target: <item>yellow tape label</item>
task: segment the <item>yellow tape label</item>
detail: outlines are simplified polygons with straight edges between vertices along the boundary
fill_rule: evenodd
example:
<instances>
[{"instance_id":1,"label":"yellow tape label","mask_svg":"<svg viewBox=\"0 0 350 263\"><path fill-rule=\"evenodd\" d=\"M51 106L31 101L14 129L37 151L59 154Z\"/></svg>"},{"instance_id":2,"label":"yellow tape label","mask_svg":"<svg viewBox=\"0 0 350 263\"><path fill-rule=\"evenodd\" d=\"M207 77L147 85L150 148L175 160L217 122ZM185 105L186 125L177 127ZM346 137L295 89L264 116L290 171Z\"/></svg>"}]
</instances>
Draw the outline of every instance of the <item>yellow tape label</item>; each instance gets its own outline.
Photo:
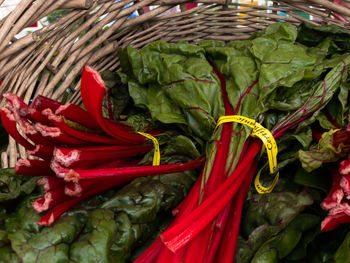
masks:
<instances>
[{"instance_id":1,"label":"yellow tape label","mask_svg":"<svg viewBox=\"0 0 350 263\"><path fill-rule=\"evenodd\" d=\"M278 151L277 144L270 131L265 128L260 124L255 122L255 120L243 116L235 115L229 116L223 116L218 119L217 126L218 126L224 123L233 122L240 123L248 126L253 129L251 135L254 137L258 137L263 143L267 152L270 171L271 174L274 174L277 168L277 155ZM265 187L260 184L260 177L261 169L257 175L255 179L255 187L258 193L262 194L271 192L277 182L279 176L278 172L273 182L269 187Z\"/></svg>"},{"instance_id":2,"label":"yellow tape label","mask_svg":"<svg viewBox=\"0 0 350 263\"><path fill-rule=\"evenodd\" d=\"M158 140L156 138L149 134L141 132L138 132L139 134L144 136L149 139L153 141L154 145L154 153L153 162L153 166L157 166L160 165L160 152Z\"/></svg>"}]
</instances>

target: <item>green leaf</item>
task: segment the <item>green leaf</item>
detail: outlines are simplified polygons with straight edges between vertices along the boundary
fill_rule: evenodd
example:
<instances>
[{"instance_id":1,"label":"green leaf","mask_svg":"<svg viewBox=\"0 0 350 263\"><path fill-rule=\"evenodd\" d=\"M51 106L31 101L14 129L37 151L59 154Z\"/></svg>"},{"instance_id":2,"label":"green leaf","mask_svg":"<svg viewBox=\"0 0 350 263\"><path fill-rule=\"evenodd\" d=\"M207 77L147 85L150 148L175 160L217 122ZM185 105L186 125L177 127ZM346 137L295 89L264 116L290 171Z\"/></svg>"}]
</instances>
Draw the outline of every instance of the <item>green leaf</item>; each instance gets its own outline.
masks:
<instances>
[{"instance_id":1,"label":"green leaf","mask_svg":"<svg viewBox=\"0 0 350 263\"><path fill-rule=\"evenodd\" d=\"M114 221L114 212L104 209L94 209L90 214L84 231L75 242L71 245L70 250L70 259L77 262L99 262L103 263L111 262L108 257L108 251L116 234L117 227Z\"/></svg>"},{"instance_id":2,"label":"green leaf","mask_svg":"<svg viewBox=\"0 0 350 263\"><path fill-rule=\"evenodd\" d=\"M1 169L0 172L0 202L2 202L14 199L20 196L21 195L30 194L34 189L35 188L38 177L32 177L17 175L15 175L14 170L10 168L11 169Z\"/></svg>"},{"instance_id":3,"label":"green leaf","mask_svg":"<svg viewBox=\"0 0 350 263\"><path fill-rule=\"evenodd\" d=\"M129 47L121 52L123 61L122 66L125 65L125 73L131 69L132 75L129 75L128 83L130 95L137 106L146 107L151 111L152 118L167 124L174 123L188 125L193 133L198 136L207 140L209 139L215 126L215 120L222 115L223 109L221 98L221 89L219 81L217 77L213 72L210 63L205 59L203 48L185 43L170 44L163 42L155 42L146 46L138 51Z\"/></svg>"},{"instance_id":4,"label":"green leaf","mask_svg":"<svg viewBox=\"0 0 350 263\"><path fill-rule=\"evenodd\" d=\"M316 117L320 110L327 105L337 91L341 83L346 80L347 76L347 70L349 66L350 60L350 56L347 56L345 59L330 71L328 72L323 80L317 82L317 84L312 87L312 93L311 95L302 107L301 107L290 116L288 115L280 120L278 124L276 124L275 129L279 129L280 127L284 127L289 125L293 123L307 118L311 118L316 115Z\"/></svg>"},{"instance_id":5,"label":"green leaf","mask_svg":"<svg viewBox=\"0 0 350 263\"><path fill-rule=\"evenodd\" d=\"M349 262L350 260L350 232L349 232L341 245L336 252L334 256L335 262L338 263Z\"/></svg>"},{"instance_id":6,"label":"green leaf","mask_svg":"<svg viewBox=\"0 0 350 263\"><path fill-rule=\"evenodd\" d=\"M20 263L21 261L20 259L12 249L11 246L3 246L5 247L0 247L0 263Z\"/></svg>"},{"instance_id":7,"label":"green leaf","mask_svg":"<svg viewBox=\"0 0 350 263\"><path fill-rule=\"evenodd\" d=\"M312 136L312 131L310 127L307 127L303 129L303 130L296 134L293 134L292 137L296 139L302 146L305 149L307 149L310 145L311 144L313 139Z\"/></svg>"},{"instance_id":8,"label":"green leaf","mask_svg":"<svg viewBox=\"0 0 350 263\"><path fill-rule=\"evenodd\" d=\"M302 166L306 171L310 172L320 167L324 163L337 161L337 160L346 155L349 146L345 144L341 143L335 147L333 142L334 138L334 131L330 129L330 131L323 133L321 138L318 144L317 148L311 149L307 151L300 150L297 152L297 156L301 162Z\"/></svg>"},{"instance_id":9,"label":"green leaf","mask_svg":"<svg viewBox=\"0 0 350 263\"><path fill-rule=\"evenodd\" d=\"M299 168L295 174L294 181L296 183L310 187L313 187L322 190L324 193L328 193L329 187L329 173L325 172L324 171L323 169L319 169L309 172L308 172L301 168Z\"/></svg>"},{"instance_id":10,"label":"green leaf","mask_svg":"<svg viewBox=\"0 0 350 263\"><path fill-rule=\"evenodd\" d=\"M264 224L275 225L285 225L289 223L295 216L307 206L311 205L313 202L309 194L302 192L298 194L290 192L283 192L279 193L271 193L267 195L254 195L254 198L250 200L248 209L246 213L244 222L242 222L242 228L243 232L247 235L252 232L252 230L259 226Z\"/></svg>"},{"instance_id":11,"label":"green leaf","mask_svg":"<svg viewBox=\"0 0 350 263\"><path fill-rule=\"evenodd\" d=\"M341 27L334 25L330 24L325 26L316 26L306 23L304 23L299 26L298 30L298 34L297 41L305 45L311 46L315 46L327 38L331 39L333 43L331 48L330 53L344 53L349 51L350 31Z\"/></svg>"}]
</instances>

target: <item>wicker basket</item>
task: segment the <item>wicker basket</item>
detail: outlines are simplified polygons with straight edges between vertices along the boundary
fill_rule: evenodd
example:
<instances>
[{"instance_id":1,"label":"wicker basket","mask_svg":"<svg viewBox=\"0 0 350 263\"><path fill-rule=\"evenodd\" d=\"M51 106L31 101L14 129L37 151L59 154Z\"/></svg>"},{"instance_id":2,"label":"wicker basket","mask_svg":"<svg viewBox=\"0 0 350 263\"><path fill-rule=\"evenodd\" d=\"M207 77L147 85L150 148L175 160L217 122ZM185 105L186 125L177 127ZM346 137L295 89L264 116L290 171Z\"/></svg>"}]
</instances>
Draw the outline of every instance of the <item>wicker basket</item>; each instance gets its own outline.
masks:
<instances>
[{"instance_id":1,"label":"wicker basket","mask_svg":"<svg viewBox=\"0 0 350 263\"><path fill-rule=\"evenodd\" d=\"M194 43L204 39L213 39L225 41L231 41L248 38L250 34L278 21L287 21L296 25L304 21L317 25L334 24L350 29L350 6L350 1L306 0L293 0L269 1L269 6L256 5L257 2L226 0L199 0L197 7L186 11L186 0L142 0L138 1L124 0L118 2L114 0L35 0L30 7L27 0L22 0L12 12L0 22L0 77L2 81L0 92L9 91L19 94L27 103L35 95L40 94L60 100L64 97L70 102L80 104L79 76L84 65L88 64L100 71L107 70L118 70L119 64L116 50L120 47L129 45L139 48L152 41L161 40L169 42L186 41ZM14 38L21 30L55 10L64 8L71 8L70 12L58 21L19 39ZM14 167L17 159L27 157L24 148L18 145L10 138L8 149L1 154L1 167ZM137 9L139 16L127 19ZM169 10L176 8L179 12L169 14ZM151 11L144 13L145 8L152 6ZM5 1L0 0L0 6ZM132 2L130 7L124 7Z\"/></svg>"}]
</instances>

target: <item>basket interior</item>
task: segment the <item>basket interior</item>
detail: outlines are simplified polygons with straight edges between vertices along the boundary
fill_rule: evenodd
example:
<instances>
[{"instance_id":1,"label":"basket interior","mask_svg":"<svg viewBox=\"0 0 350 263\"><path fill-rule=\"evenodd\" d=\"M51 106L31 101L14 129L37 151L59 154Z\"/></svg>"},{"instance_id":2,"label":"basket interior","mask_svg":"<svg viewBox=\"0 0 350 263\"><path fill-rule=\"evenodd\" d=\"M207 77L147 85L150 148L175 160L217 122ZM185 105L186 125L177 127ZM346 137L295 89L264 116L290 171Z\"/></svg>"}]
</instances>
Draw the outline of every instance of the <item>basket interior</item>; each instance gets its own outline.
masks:
<instances>
[{"instance_id":1,"label":"basket interior","mask_svg":"<svg viewBox=\"0 0 350 263\"><path fill-rule=\"evenodd\" d=\"M124 0L118 2L109 0L50 1L38 0L28 7L27 1L23 0L7 17L0 21L0 77L2 81L0 92L10 91L20 96L28 103L34 97L39 94L52 98L78 104L81 103L79 78L84 65L90 65L99 71L110 70L114 71L119 69L119 62L116 53L119 47L131 46L139 48L153 41L160 40L170 42L186 41L196 43L204 39L211 40L232 41L245 39L255 32L275 22L286 21L296 25L306 22L316 25L335 24L349 29L350 13L350 1L342 1L342 6L326 0L266 1L205 0L190 2L198 5L190 9L186 0L144 0L140 1ZM55 22L19 39L15 37L21 30L41 18L58 9L70 8L66 15ZM10 139L9 148L1 155L2 167L14 166L17 158L26 156L24 149ZM137 10L138 16L130 17Z\"/></svg>"}]
</instances>

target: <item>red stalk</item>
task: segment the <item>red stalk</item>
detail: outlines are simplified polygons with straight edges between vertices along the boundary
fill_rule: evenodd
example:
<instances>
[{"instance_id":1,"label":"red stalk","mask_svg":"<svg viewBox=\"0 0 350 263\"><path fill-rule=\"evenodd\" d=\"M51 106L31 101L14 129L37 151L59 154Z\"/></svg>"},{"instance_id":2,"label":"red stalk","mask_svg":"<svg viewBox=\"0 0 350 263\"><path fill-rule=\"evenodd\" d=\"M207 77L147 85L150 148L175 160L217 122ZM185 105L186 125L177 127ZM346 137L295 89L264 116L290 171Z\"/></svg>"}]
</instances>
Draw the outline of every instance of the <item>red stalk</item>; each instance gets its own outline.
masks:
<instances>
[{"instance_id":1,"label":"red stalk","mask_svg":"<svg viewBox=\"0 0 350 263\"><path fill-rule=\"evenodd\" d=\"M27 107L27 108L20 109L19 112L18 112L20 116L29 120L32 122L38 122L49 126L50 122L47 117L37 110L36 109Z\"/></svg>"},{"instance_id":2,"label":"red stalk","mask_svg":"<svg viewBox=\"0 0 350 263\"><path fill-rule=\"evenodd\" d=\"M38 199L32 202L32 207L39 213L40 213L58 205L63 202L69 199L69 197L64 194L63 188L59 188L45 193L44 197Z\"/></svg>"},{"instance_id":3,"label":"red stalk","mask_svg":"<svg viewBox=\"0 0 350 263\"><path fill-rule=\"evenodd\" d=\"M161 174L166 174L185 171L195 169L202 167L205 161L204 156L194 160L186 163L154 166L144 166L130 167L116 168L104 169L82 170L73 170L65 169L66 172L65 177L65 181L78 181L82 179L105 178L121 177L126 178L136 178L140 176L145 176Z\"/></svg>"},{"instance_id":4,"label":"red stalk","mask_svg":"<svg viewBox=\"0 0 350 263\"><path fill-rule=\"evenodd\" d=\"M207 244L207 251L204 262L205 262L209 263L214 261L213 260L216 254L221 241L224 234L227 220L235 220L234 218L230 217L229 218L229 214L230 210L238 209L239 211L240 207L236 208L236 206L233 202L232 200L231 200L222 211L221 211L216 220L215 228L212 235L211 244ZM246 153L247 148L249 147L249 143L250 139L248 138L246 142L245 142L239 157L238 163L240 163L244 157ZM232 162L229 167L229 171L232 167ZM248 181L244 181L243 185ZM247 183L250 185L250 182ZM241 189L238 191L241 192Z\"/></svg>"},{"instance_id":5,"label":"red stalk","mask_svg":"<svg viewBox=\"0 0 350 263\"><path fill-rule=\"evenodd\" d=\"M173 226L180 222L185 217L198 205L200 192L201 190L201 184L203 177L203 171L201 175L197 180L186 198L181 204L181 208L178 212L177 216L176 217L173 221L168 227L168 228ZM183 260L184 255L186 252L186 248L179 249L176 253L171 252L163 243L163 246L158 256L157 263L161 263L166 262L172 263L182 262Z\"/></svg>"},{"instance_id":6,"label":"red stalk","mask_svg":"<svg viewBox=\"0 0 350 263\"><path fill-rule=\"evenodd\" d=\"M42 176L55 175L53 171L51 170L50 165L50 161L40 160L22 159L18 160L15 168L15 172L16 174L25 175L38 176Z\"/></svg>"},{"instance_id":7,"label":"red stalk","mask_svg":"<svg viewBox=\"0 0 350 263\"><path fill-rule=\"evenodd\" d=\"M229 216L230 209L231 210L237 209L236 208L233 204L233 208L232 205L232 200L224 209L219 215L216 220L215 228L212 235L211 241L208 247L207 248L205 259L202 261L205 263L209 263L214 262L214 258L217 251L223 235L224 233L225 228L227 220L234 220L233 218Z\"/></svg>"},{"instance_id":8,"label":"red stalk","mask_svg":"<svg viewBox=\"0 0 350 263\"><path fill-rule=\"evenodd\" d=\"M161 241L159 237L135 260L134 259L133 263L154 263L157 258L162 247L164 246L162 241Z\"/></svg>"},{"instance_id":9,"label":"red stalk","mask_svg":"<svg viewBox=\"0 0 350 263\"><path fill-rule=\"evenodd\" d=\"M35 129L40 132L43 137L48 140L52 143L56 145L75 146L79 147L91 145L92 144L72 137L62 132L59 128L55 127L51 127L38 123L35 124Z\"/></svg>"},{"instance_id":10,"label":"red stalk","mask_svg":"<svg viewBox=\"0 0 350 263\"><path fill-rule=\"evenodd\" d=\"M130 127L118 122L110 120L104 118L102 114L102 109L103 99L105 95L106 91L104 82L98 72L92 69L91 67L85 66L82 74L81 85L81 96L84 104L87 110L91 115L97 122L102 129L116 139L130 144L139 144L145 142L145 137L141 135L134 133Z\"/></svg>"},{"instance_id":11,"label":"red stalk","mask_svg":"<svg viewBox=\"0 0 350 263\"><path fill-rule=\"evenodd\" d=\"M186 263L190 263L198 261L199 262L204 262L207 250L215 227L216 221L216 219L215 219L207 225L198 235L194 237L192 241L188 244L186 252L184 258L183 262ZM177 250L176 253L178 252Z\"/></svg>"},{"instance_id":12,"label":"red stalk","mask_svg":"<svg viewBox=\"0 0 350 263\"><path fill-rule=\"evenodd\" d=\"M60 106L64 105L64 104L55 100L50 99L50 98L39 95L40 96L35 97L34 101L33 101L29 107L30 109L34 109L40 112L48 108L52 110L54 113Z\"/></svg>"},{"instance_id":13,"label":"red stalk","mask_svg":"<svg viewBox=\"0 0 350 263\"><path fill-rule=\"evenodd\" d=\"M128 158L115 160L99 164L93 167L95 169L105 169L119 167L129 167L136 166L140 163L141 159L142 158L137 157L135 158Z\"/></svg>"},{"instance_id":14,"label":"red stalk","mask_svg":"<svg viewBox=\"0 0 350 263\"><path fill-rule=\"evenodd\" d=\"M25 108L29 107L28 106L21 98L16 95L9 92L5 92L3 95L3 96L13 107L16 111Z\"/></svg>"},{"instance_id":15,"label":"red stalk","mask_svg":"<svg viewBox=\"0 0 350 263\"><path fill-rule=\"evenodd\" d=\"M11 136L13 138L20 144L25 148L28 150L34 150L35 148L35 146L28 142L18 131L16 126L16 122L14 117L12 113L6 108L2 108L1 113L1 120L3 125L5 129Z\"/></svg>"},{"instance_id":16,"label":"red stalk","mask_svg":"<svg viewBox=\"0 0 350 263\"><path fill-rule=\"evenodd\" d=\"M53 153L54 148L52 147L40 145L37 145L34 150L31 151L27 150L27 154L30 155L39 157L45 160L51 160Z\"/></svg>"},{"instance_id":17,"label":"red stalk","mask_svg":"<svg viewBox=\"0 0 350 263\"><path fill-rule=\"evenodd\" d=\"M117 140L113 138L100 135L83 131L78 130L70 127L63 119L63 118L57 115L53 114L51 110L47 109L43 111L43 115L47 116L50 121L54 126L59 128L60 130L68 135L81 140L92 143L107 144L118 144Z\"/></svg>"},{"instance_id":18,"label":"red stalk","mask_svg":"<svg viewBox=\"0 0 350 263\"><path fill-rule=\"evenodd\" d=\"M75 197L67 201L60 204L55 207L45 215L41 219L38 224L43 225L50 225L65 212L86 199L99 193L117 186L121 184L129 181L140 176L162 174L180 172L187 170L194 169L198 168L202 166L204 162L204 158L203 157L187 163L182 164L174 165L150 166L158 170L152 174L143 172L140 174L127 174L123 176L123 173L116 177L111 178L107 177L105 181L100 179L98 184L94 184L94 187L85 191L82 191L82 195L79 197ZM127 169L134 168L145 168L143 167L130 167ZM162 166L166 166L168 170L165 170ZM159 167L162 167L160 170Z\"/></svg>"},{"instance_id":19,"label":"red stalk","mask_svg":"<svg viewBox=\"0 0 350 263\"><path fill-rule=\"evenodd\" d=\"M261 144L259 141L253 141L251 147L247 150L247 154L241 163L222 185L206 200L190 214L180 223L161 234L161 238L168 248L174 252L185 245L207 225L211 222L226 205L236 193L238 190L245 177L242 173L251 163L259 152Z\"/></svg>"},{"instance_id":20,"label":"red stalk","mask_svg":"<svg viewBox=\"0 0 350 263\"><path fill-rule=\"evenodd\" d=\"M19 97L16 95L9 92L6 92L3 96L12 106L17 113L22 117L28 118L31 120L41 120L38 122L46 123L48 122L47 118L43 117L40 112L34 109L33 108L29 109L28 105Z\"/></svg>"},{"instance_id":21,"label":"red stalk","mask_svg":"<svg viewBox=\"0 0 350 263\"><path fill-rule=\"evenodd\" d=\"M203 183L200 202L207 199L215 190L218 187L226 180L227 174L225 170L226 167L230 144L233 124L231 123L227 123L222 125L221 137L219 141L217 141L217 148L213 165L211 171L209 171L209 176L204 178L209 181ZM185 263L197 261L202 262L205 260L206 253L213 233L215 222L213 222L204 229L189 243L184 260ZM230 115L235 114L229 101L226 89L226 82L224 76L218 72L214 67L214 71L220 80L222 96L225 109L225 115ZM242 95L237 105L236 110L237 111L244 96L249 93L250 89L254 86L254 82L244 95Z\"/></svg>"},{"instance_id":22,"label":"red stalk","mask_svg":"<svg viewBox=\"0 0 350 263\"><path fill-rule=\"evenodd\" d=\"M245 181L243 182L241 187L234 199L233 204L230 210L228 223L225 229L223 238L216 258L216 262L221 263L232 263L234 260L236 246L242 214L243 205L246 198L257 167L257 162L253 162L253 163L248 173Z\"/></svg>"},{"instance_id":23,"label":"red stalk","mask_svg":"<svg viewBox=\"0 0 350 263\"><path fill-rule=\"evenodd\" d=\"M350 216L347 214L343 212L340 213L335 215L330 215L325 218L321 223L321 230L325 232L328 231L330 231L342 224L349 224L350 222Z\"/></svg>"},{"instance_id":24,"label":"red stalk","mask_svg":"<svg viewBox=\"0 0 350 263\"><path fill-rule=\"evenodd\" d=\"M69 182L68 184L67 182L64 188L64 193L68 196L73 196L77 197L81 196L82 192L95 183L100 183L98 182L81 182L83 183L77 182Z\"/></svg>"},{"instance_id":25,"label":"red stalk","mask_svg":"<svg viewBox=\"0 0 350 263\"><path fill-rule=\"evenodd\" d=\"M195 207L195 206L198 202L199 195L201 187L202 173L198 178L195 183L192 187L190 191L184 200L176 207L172 210L172 212L173 216L177 216L178 217L184 214L185 213L189 212L188 207Z\"/></svg>"},{"instance_id":26,"label":"red stalk","mask_svg":"<svg viewBox=\"0 0 350 263\"><path fill-rule=\"evenodd\" d=\"M101 128L96 121L88 112L77 105L69 103L65 103L67 104L62 105L55 111L53 112L57 115L60 115L72 121L80 124L83 126L93 130L100 130Z\"/></svg>"},{"instance_id":27,"label":"red stalk","mask_svg":"<svg viewBox=\"0 0 350 263\"><path fill-rule=\"evenodd\" d=\"M59 188L63 188L65 184L64 180L58 178L54 176L49 176L41 178L37 181L37 185L42 185L45 192L51 191L56 189Z\"/></svg>"},{"instance_id":28,"label":"red stalk","mask_svg":"<svg viewBox=\"0 0 350 263\"><path fill-rule=\"evenodd\" d=\"M81 194L85 191L87 191L94 187L96 187L100 185L108 185L109 183L113 183L120 184L124 183L128 180L121 180L118 178L114 178L112 179L96 179L86 180L78 182L66 182L64 190L65 194L69 196L81 196Z\"/></svg>"},{"instance_id":29,"label":"red stalk","mask_svg":"<svg viewBox=\"0 0 350 263\"><path fill-rule=\"evenodd\" d=\"M99 147L95 147L96 150L92 151L85 148L68 149L62 148L56 148L54 154L54 160L58 162L63 166L69 168L79 167L81 170L81 167L91 167L95 166L99 164L118 159L124 159L131 157L138 156L146 153L154 147L150 146L141 147L139 146L133 146L131 147L124 147L124 149L120 147L119 148L115 147L101 147L105 150L100 151Z\"/></svg>"},{"instance_id":30,"label":"red stalk","mask_svg":"<svg viewBox=\"0 0 350 263\"><path fill-rule=\"evenodd\" d=\"M54 147L54 144L47 139L42 136L34 127L34 126L24 119L19 119L18 122L20 126L21 131L25 134L27 138L37 145L43 145L52 148Z\"/></svg>"}]
</instances>

